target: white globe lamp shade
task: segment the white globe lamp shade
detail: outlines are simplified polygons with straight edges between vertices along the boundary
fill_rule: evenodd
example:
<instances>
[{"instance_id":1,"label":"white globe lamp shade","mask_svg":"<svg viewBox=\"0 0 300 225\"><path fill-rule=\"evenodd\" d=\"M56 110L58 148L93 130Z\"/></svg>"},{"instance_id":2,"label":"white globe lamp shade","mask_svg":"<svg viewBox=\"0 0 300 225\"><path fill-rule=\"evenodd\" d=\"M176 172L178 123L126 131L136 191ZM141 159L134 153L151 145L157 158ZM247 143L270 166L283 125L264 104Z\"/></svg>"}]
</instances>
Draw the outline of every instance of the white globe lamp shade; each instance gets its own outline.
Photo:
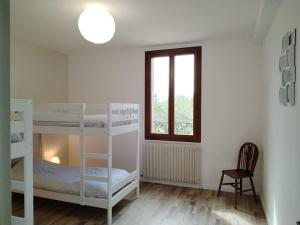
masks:
<instances>
[{"instance_id":1,"label":"white globe lamp shade","mask_svg":"<svg viewBox=\"0 0 300 225\"><path fill-rule=\"evenodd\" d=\"M101 9L95 8L90 8L82 12L78 20L78 27L81 34L85 39L93 43L98 44L102 44L107 42L111 40L114 35L115 31L115 23L114 19L109 12L106 11Z\"/></svg>"}]
</instances>

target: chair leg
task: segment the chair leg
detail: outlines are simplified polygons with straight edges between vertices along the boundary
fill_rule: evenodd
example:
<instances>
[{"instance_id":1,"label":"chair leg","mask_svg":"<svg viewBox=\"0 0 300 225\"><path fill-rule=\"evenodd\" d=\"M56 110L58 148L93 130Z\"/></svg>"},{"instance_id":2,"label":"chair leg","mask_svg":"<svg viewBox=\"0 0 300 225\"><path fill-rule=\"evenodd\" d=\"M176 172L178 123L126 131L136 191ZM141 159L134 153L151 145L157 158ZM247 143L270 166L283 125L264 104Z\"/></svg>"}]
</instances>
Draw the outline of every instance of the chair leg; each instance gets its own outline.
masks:
<instances>
[{"instance_id":1,"label":"chair leg","mask_svg":"<svg viewBox=\"0 0 300 225\"><path fill-rule=\"evenodd\" d=\"M243 193L243 181L244 180L240 179L240 193L241 197Z\"/></svg>"},{"instance_id":2,"label":"chair leg","mask_svg":"<svg viewBox=\"0 0 300 225\"><path fill-rule=\"evenodd\" d=\"M222 176L221 177L219 186L217 196L218 198L220 195L221 189L223 182L224 177L224 173L222 171Z\"/></svg>"},{"instance_id":3,"label":"chair leg","mask_svg":"<svg viewBox=\"0 0 300 225\"><path fill-rule=\"evenodd\" d=\"M255 188L252 177L249 177L250 181L253 194L256 205L258 202L255 190Z\"/></svg>"},{"instance_id":4,"label":"chair leg","mask_svg":"<svg viewBox=\"0 0 300 225\"><path fill-rule=\"evenodd\" d=\"M237 209L237 196L238 184L237 179L235 179L235 209Z\"/></svg>"}]
</instances>

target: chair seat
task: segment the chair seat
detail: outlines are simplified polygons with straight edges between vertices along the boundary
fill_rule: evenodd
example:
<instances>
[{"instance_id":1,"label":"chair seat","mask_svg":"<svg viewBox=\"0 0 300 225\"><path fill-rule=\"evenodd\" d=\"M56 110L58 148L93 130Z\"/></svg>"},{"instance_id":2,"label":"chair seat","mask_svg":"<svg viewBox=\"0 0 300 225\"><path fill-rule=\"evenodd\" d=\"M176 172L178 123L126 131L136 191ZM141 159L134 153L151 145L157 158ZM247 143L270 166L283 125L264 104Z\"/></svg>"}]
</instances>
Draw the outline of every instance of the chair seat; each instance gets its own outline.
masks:
<instances>
[{"instance_id":1,"label":"chair seat","mask_svg":"<svg viewBox=\"0 0 300 225\"><path fill-rule=\"evenodd\" d=\"M233 170L223 170L223 173L233 178L240 179L250 177L252 177L252 174L250 172L243 170L235 169L231 169Z\"/></svg>"}]
</instances>

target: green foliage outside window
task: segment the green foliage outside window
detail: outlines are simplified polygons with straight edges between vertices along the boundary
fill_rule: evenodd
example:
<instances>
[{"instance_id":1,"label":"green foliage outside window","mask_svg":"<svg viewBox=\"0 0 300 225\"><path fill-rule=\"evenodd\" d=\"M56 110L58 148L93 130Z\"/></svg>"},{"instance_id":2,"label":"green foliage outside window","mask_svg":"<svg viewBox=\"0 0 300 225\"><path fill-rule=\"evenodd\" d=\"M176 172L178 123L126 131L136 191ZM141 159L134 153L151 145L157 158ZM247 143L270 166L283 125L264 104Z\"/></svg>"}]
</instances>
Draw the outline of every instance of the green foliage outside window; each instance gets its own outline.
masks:
<instances>
[{"instance_id":1,"label":"green foliage outside window","mask_svg":"<svg viewBox=\"0 0 300 225\"><path fill-rule=\"evenodd\" d=\"M184 135L193 135L193 98L191 97L183 96L179 95L181 96L176 96L175 101L175 134ZM168 133L168 100L161 100L155 95L153 98L153 111L152 132L157 133Z\"/></svg>"}]
</instances>

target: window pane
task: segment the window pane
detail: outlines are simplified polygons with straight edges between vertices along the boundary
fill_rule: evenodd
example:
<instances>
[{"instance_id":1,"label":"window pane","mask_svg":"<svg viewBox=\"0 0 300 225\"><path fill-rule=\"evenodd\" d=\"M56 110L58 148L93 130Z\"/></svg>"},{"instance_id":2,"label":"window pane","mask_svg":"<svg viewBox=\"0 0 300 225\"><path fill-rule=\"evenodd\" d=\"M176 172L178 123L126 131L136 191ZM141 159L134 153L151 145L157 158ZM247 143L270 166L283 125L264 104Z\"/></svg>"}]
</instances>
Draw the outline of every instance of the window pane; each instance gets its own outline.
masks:
<instances>
[{"instance_id":1,"label":"window pane","mask_svg":"<svg viewBox=\"0 0 300 225\"><path fill-rule=\"evenodd\" d=\"M193 53L188 55L181 55L175 56L175 62L174 60L175 66L174 70L175 82L175 134L180 135L193 135L193 107L194 85L194 57Z\"/></svg>"},{"instance_id":2,"label":"window pane","mask_svg":"<svg viewBox=\"0 0 300 225\"><path fill-rule=\"evenodd\" d=\"M155 133L168 134L168 110L169 88L169 57L156 57L151 59L151 83L152 91L151 89L152 97L152 111L151 132Z\"/></svg>"}]
</instances>

